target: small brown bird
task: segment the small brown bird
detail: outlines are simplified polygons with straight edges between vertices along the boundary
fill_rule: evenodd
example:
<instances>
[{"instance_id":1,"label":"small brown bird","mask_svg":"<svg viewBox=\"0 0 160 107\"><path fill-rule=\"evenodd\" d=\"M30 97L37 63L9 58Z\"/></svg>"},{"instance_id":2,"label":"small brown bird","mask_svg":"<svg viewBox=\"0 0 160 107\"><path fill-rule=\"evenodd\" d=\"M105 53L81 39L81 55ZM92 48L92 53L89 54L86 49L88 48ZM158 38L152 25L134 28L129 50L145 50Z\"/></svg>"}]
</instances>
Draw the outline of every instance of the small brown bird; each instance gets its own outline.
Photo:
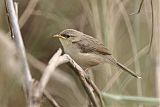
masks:
<instances>
[{"instance_id":1,"label":"small brown bird","mask_svg":"<svg viewBox=\"0 0 160 107\"><path fill-rule=\"evenodd\" d=\"M133 76L137 78L142 78L128 68L123 65L116 60L112 55L110 51L106 48L105 48L103 44L96 39L79 31L72 29L67 29L59 33L58 35L54 35L53 37L57 37L59 38L62 45L65 53L70 55L83 69L86 69L97 65L101 63L105 63L106 62L116 66L120 68L125 71L126 71Z\"/></svg>"}]
</instances>

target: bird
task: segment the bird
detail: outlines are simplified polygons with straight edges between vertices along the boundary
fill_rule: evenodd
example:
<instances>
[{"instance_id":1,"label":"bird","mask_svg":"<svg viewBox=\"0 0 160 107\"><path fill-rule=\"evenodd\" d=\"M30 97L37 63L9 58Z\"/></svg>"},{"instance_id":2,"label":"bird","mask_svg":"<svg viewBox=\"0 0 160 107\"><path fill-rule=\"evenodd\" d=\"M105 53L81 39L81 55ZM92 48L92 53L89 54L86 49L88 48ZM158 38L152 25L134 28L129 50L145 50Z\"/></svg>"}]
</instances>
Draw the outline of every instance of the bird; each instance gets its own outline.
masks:
<instances>
[{"instance_id":1,"label":"bird","mask_svg":"<svg viewBox=\"0 0 160 107\"><path fill-rule=\"evenodd\" d=\"M51 36L54 37L59 38L60 41L63 47L65 53L71 56L71 58L77 62L83 69L87 69L93 67L102 63L108 63L113 65L127 72L131 75L137 78L141 78L140 76L122 64L115 59L111 53L110 50L105 47L100 41L93 37L83 33L83 32L78 31L73 29L66 29L62 31L58 34L54 35Z\"/></svg>"}]
</instances>

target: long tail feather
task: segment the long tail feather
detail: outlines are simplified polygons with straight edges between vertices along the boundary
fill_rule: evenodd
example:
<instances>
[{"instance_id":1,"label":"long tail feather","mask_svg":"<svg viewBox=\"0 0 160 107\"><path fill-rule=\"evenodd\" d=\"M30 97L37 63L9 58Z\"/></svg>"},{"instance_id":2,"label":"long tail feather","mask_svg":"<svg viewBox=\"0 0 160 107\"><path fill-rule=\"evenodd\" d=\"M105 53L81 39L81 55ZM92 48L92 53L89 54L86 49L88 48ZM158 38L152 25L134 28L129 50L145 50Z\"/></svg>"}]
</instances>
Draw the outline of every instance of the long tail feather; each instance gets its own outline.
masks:
<instances>
[{"instance_id":1,"label":"long tail feather","mask_svg":"<svg viewBox=\"0 0 160 107\"><path fill-rule=\"evenodd\" d=\"M118 67L119 67L123 70L128 72L128 73L137 78L142 78L139 76L137 76L139 75L134 72L130 70L130 69L118 62L117 63Z\"/></svg>"},{"instance_id":2,"label":"long tail feather","mask_svg":"<svg viewBox=\"0 0 160 107\"><path fill-rule=\"evenodd\" d=\"M127 72L133 76L137 78L141 78L141 77L137 75L139 74L137 74L125 66L120 63L111 55L107 55L106 58L106 62L107 62L113 65L118 67Z\"/></svg>"}]
</instances>

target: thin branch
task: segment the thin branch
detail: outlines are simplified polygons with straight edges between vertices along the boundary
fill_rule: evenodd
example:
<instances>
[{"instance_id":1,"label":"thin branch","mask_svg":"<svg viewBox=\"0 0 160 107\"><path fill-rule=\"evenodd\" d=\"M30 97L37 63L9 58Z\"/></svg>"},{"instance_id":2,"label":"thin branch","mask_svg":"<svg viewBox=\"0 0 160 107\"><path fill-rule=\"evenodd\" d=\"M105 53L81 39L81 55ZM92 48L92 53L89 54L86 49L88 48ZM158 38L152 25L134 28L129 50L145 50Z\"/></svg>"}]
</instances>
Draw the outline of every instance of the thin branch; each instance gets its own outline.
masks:
<instances>
[{"instance_id":1,"label":"thin branch","mask_svg":"<svg viewBox=\"0 0 160 107\"><path fill-rule=\"evenodd\" d=\"M100 99L101 107L104 107L104 103L102 98L100 90L99 90L94 82L88 77L87 79L86 77L87 82L92 86L95 92L99 98Z\"/></svg>"},{"instance_id":2,"label":"thin branch","mask_svg":"<svg viewBox=\"0 0 160 107\"><path fill-rule=\"evenodd\" d=\"M98 105L96 99L96 98L93 91L94 91L94 88L90 86L92 85L88 84L87 79L86 81L87 76L84 70L73 60L70 56L66 54L67 55L65 55L67 59L68 59L70 63L76 70L74 70L78 75L81 82L89 97L91 101L94 106L94 107L98 107Z\"/></svg>"},{"instance_id":3,"label":"thin branch","mask_svg":"<svg viewBox=\"0 0 160 107\"><path fill-rule=\"evenodd\" d=\"M13 32L14 37L15 36L14 40L15 39L17 49L19 53L19 55L21 59L23 72L24 72L24 78L25 76L24 80L25 84L24 88L26 88L23 90L29 90L30 85L31 86L30 82L32 81L32 76L31 76L29 67L27 62L25 49L24 46L23 42L22 37L18 23L18 21L16 13L14 8L13 1L11 0L5 0L5 4L7 9L7 14L9 18L9 22Z\"/></svg>"}]
</instances>

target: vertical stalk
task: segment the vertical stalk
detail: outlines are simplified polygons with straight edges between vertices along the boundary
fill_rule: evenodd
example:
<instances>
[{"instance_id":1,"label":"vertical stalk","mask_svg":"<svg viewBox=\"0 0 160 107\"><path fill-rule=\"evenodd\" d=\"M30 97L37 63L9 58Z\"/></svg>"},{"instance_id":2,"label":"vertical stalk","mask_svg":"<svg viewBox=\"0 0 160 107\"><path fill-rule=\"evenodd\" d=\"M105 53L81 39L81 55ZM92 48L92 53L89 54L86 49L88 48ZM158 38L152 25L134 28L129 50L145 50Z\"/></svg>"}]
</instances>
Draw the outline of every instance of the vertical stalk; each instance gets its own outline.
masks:
<instances>
[{"instance_id":1,"label":"vertical stalk","mask_svg":"<svg viewBox=\"0 0 160 107\"><path fill-rule=\"evenodd\" d=\"M153 54L155 65L156 63L155 70L155 77L156 93L157 97L160 97L160 19L159 21L160 17L160 1L158 0L154 0L152 1L153 3L153 7L154 17L153 15L154 21L154 26L153 33L154 31L153 46L154 44L153 49ZM160 107L160 105L158 106L159 107Z\"/></svg>"}]
</instances>

